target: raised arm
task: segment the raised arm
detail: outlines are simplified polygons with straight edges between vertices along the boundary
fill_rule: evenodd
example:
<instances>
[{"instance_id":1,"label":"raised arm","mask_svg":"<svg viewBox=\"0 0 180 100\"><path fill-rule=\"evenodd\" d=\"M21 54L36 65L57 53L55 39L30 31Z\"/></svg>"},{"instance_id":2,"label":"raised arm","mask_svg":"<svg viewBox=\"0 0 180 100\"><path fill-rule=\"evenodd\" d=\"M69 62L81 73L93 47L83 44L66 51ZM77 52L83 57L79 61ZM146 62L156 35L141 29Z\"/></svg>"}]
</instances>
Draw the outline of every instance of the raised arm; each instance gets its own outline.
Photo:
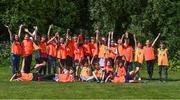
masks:
<instances>
[{"instance_id":1,"label":"raised arm","mask_svg":"<svg viewBox=\"0 0 180 100\"><path fill-rule=\"evenodd\" d=\"M114 32L111 32L111 40L113 40Z\"/></svg>"},{"instance_id":2,"label":"raised arm","mask_svg":"<svg viewBox=\"0 0 180 100\"><path fill-rule=\"evenodd\" d=\"M49 40L48 41L47 43L49 43L55 39L58 35L60 33L56 32L58 33L55 33L55 36Z\"/></svg>"},{"instance_id":3,"label":"raised arm","mask_svg":"<svg viewBox=\"0 0 180 100\"><path fill-rule=\"evenodd\" d=\"M24 31L28 33L31 37L34 37L33 33L32 33L26 28Z\"/></svg>"},{"instance_id":4,"label":"raised arm","mask_svg":"<svg viewBox=\"0 0 180 100\"><path fill-rule=\"evenodd\" d=\"M9 36L10 36L10 40L14 39L13 38L12 33L9 27L10 26L4 25L8 30Z\"/></svg>"},{"instance_id":5,"label":"raised arm","mask_svg":"<svg viewBox=\"0 0 180 100\"><path fill-rule=\"evenodd\" d=\"M137 42L135 34L133 35L135 44L135 49L137 46Z\"/></svg>"},{"instance_id":6,"label":"raised arm","mask_svg":"<svg viewBox=\"0 0 180 100\"><path fill-rule=\"evenodd\" d=\"M50 40L50 33L51 29L53 26L53 25L52 23L49 27L47 35L48 35L48 40Z\"/></svg>"},{"instance_id":7,"label":"raised arm","mask_svg":"<svg viewBox=\"0 0 180 100\"><path fill-rule=\"evenodd\" d=\"M153 40L152 46L154 46L154 45L158 39L160 35L160 33L158 33L158 35L154 41Z\"/></svg>"},{"instance_id":8,"label":"raised arm","mask_svg":"<svg viewBox=\"0 0 180 100\"><path fill-rule=\"evenodd\" d=\"M19 26L18 37L22 36L21 35L21 33L23 25L22 24Z\"/></svg>"}]
</instances>

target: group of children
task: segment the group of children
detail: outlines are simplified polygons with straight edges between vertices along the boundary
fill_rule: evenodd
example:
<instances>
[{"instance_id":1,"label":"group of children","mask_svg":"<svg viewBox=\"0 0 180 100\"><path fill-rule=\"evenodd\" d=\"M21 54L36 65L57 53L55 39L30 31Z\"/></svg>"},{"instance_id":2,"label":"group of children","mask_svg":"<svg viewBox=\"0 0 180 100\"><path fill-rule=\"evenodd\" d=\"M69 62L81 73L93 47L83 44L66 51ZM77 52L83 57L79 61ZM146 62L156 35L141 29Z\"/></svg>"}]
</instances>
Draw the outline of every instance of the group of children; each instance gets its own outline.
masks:
<instances>
[{"instance_id":1,"label":"group of children","mask_svg":"<svg viewBox=\"0 0 180 100\"><path fill-rule=\"evenodd\" d=\"M18 34L12 35L10 28L6 26L8 30L10 36L11 44L11 54L12 72L12 76L10 81L16 80L21 81L29 81L33 80L37 81L44 80L54 80L60 82L73 82L76 80L90 82L90 81L103 82L112 82L116 83L133 82L141 82L141 77L139 71L144 60L147 64L147 71L149 76L149 80L152 80L154 67L155 55L154 45L160 36L160 32L155 40L151 44L151 40L146 40L144 47L140 42L136 40L136 36L134 34L134 40L135 46L130 45L129 40L130 42L129 33L127 32L118 39L116 44L113 38L113 32L108 33L107 37L100 37L99 29L95 31L95 36L90 38L84 37L82 32L78 35L73 36L68 28L65 39L59 36L58 32L53 35L49 33L54 25L50 25L48 30L47 37L43 34L40 38L37 34L38 30L37 26L33 27L34 31L30 32L27 28L23 28L26 33L21 43L20 41L21 31L24 26L20 25ZM159 78L160 81L163 81L162 76L162 69L164 69L165 75L164 81L167 81L168 57L168 50L165 46L161 41L160 46L157 50L158 52ZM36 58L35 59L35 65L31 68L32 57ZM19 67L21 58L22 56L22 61L21 71ZM35 69L35 73L31 72ZM133 65L136 67L133 70ZM50 70L53 69L53 71Z\"/></svg>"}]
</instances>

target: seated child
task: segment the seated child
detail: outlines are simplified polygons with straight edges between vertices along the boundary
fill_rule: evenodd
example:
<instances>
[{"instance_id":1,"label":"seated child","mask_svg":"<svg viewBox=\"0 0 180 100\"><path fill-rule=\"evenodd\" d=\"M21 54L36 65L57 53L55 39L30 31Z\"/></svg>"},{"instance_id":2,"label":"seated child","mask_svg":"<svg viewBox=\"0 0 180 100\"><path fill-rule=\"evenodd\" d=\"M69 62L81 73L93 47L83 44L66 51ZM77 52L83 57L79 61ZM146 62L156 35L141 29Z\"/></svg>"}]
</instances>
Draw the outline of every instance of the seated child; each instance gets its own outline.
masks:
<instances>
[{"instance_id":1,"label":"seated child","mask_svg":"<svg viewBox=\"0 0 180 100\"><path fill-rule=\"evenodd\" d=\"M80 75L80 80L83 81L90 81L94 80L94 76L92 76L92 72L90 67L88 63L88 61L84 61L84 62Z\"/></svg>"},{"instance_id":2,"label":"seated child","mask_svg":"<svg viewBox=\"0 0 180 100\"><path fill-rule=\"evenodd\" d=\"M58 75L58 80L55 81L62 82L74 82L75 80L74 75L73 77L73 72L70 68L69 70L65 68L64 68L61 74ZM55 79L57 79L57 74L56 77Z\"/></svg>"},{"instance_id":3,"label":"seated child","mask_svg":"<svg viewBox=\"0 0 180 100\"><path fill-rule=\"evenodd\" d=\"M126 72L124 64L124 60L119 60L121 61L117 61L116 68L117 66L116 71L117 75L115 75L114 79L111 81L114 83L124 83L125 81Z\"/></svg>"},{"instance_id":4,"label":"seated child","mask_svg":"<svg viewBox=\"0 0 180 100\"><path fill-rule=\"evenodd\" d=\"M106 77L105 82L111 81L113 79L113 75L114 71L111 61L108 59L107 58L105 69L104 67L105 75L105 79Z\"/></svg>"},{"instance_id":5,"label":"seated child","mask_svg":"<svg viewBox=\"0 0 180 100\"><path fill-rule=\"evenodd\" d=\"M93 75L97 82L99 83L100 81L103 82L104 78L104 73L103 69L100 68L99 63L95 63L94 66L95 70L93 71Z\"/></svg>"}]
</instances>

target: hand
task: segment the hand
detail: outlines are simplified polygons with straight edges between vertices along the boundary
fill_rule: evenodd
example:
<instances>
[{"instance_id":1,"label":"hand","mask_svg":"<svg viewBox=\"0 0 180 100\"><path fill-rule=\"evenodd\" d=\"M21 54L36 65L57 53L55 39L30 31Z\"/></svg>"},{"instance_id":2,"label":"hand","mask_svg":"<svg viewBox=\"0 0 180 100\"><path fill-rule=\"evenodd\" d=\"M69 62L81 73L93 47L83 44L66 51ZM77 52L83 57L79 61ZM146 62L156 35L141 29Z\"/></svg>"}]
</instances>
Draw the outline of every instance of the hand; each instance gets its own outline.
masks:
<instances>
[{"instance_id":1,"label":"hand","mask_svg":"<svg viewBox=\"0 0 180 100\"><path fill-rule=\"evenodd\" d=\"M56 38L59 34L57 31L55 34L55 36Z\"/></svg>"},{"instance_id":2,"label":"hand","mask_svg":"<svg viewBox=\"0 0 180 100\"><path fill-rule=\"evenodd\" d=\"M33 26L33 27L36 31L38 27L37 26Z\"/></svg>"},{"instance_id":3,"label":"hand","mask_svg":"<svg viewBox=\"0 0 180 100\"><path fill-rule=\"evenodd\" d=\"M18 27L23 27L25 25L22 24Z\"/></svg>"},{"instance_id":4,"label":"hand","mask_svg":"<svg viewBox=\"0 0 180 100\"><path fill-rule=\"evenodd\" d=\"M26 27L24 31L26 32L30 32L29 31Z\"/></svg>"},{"instance_id":5,"label":"hand","mask_svg":"<svg viewBox=\"0 0 180 100\"><path fill-rule=\"evenodd\" d=\"M7 28L9 28L9 26L7 25L3 25Z\"/></svg>"},{"instance_id":6,"label":"hand","mask_svg":"<svg viewBox=\"0 0 180 100\"><path fill-rule=\"evenodd\" d=\"M161 33L159 31L158 35L159 37Z\"/></svg>"}]
</instances>

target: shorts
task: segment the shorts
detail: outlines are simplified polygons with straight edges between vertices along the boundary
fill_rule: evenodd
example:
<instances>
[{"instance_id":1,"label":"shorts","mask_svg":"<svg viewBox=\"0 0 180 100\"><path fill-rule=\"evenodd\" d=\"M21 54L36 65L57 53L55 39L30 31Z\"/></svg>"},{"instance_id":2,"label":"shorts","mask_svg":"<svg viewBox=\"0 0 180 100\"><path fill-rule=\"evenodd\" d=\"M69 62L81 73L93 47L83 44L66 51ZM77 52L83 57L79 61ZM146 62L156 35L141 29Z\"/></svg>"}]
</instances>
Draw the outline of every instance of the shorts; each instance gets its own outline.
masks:
<instances>
[{"instance_id":1,"label":"shorts","mask_svg":"<svg viewBox=\"0 0 180 100\"><path fill-rule=\"evenodd\" d=\"M60 64L61 62L62 66L65 66L66 64L66 59L60 59Z\"/></svg>"},{"instance_id":2,"label":"shorts","mask_svg":"<svg viewBox=\"0 0 180 100\"><path fill-rule=\"evenodd\" d=\"M68 55L66 59L66 66L71 67L73 66L73 58L72 57Z\"/></svg>"},{"instance_id":3,"label":"shorts","mask_svg":"<svg viewBox=\"0 0 180 100\"><path fill-rule=\"evenodd\" d=\"M141 63L138 62L134 62L136 68L137 67L141 67Z\"/></svg>"},{"instance_id":4,"label":"shorts","mask_svg":"<svg viewBox=\"0 0 180 100\"><path fill-rule=\"evenodd\" d=\"M80 66L80 62L77 60L75 60L74 63L74 67Z\"/></svg>"},{"instance_id":5,"label":"shorts","mask_svg":"<svg viewBox=\"0 0 180 100\"><path fill-rule=\"evenodd\" d=\"M100 58L99 61L99 65L100 67L104 67L105 65L105 58Z\"/></svg>"}]
</instances>

